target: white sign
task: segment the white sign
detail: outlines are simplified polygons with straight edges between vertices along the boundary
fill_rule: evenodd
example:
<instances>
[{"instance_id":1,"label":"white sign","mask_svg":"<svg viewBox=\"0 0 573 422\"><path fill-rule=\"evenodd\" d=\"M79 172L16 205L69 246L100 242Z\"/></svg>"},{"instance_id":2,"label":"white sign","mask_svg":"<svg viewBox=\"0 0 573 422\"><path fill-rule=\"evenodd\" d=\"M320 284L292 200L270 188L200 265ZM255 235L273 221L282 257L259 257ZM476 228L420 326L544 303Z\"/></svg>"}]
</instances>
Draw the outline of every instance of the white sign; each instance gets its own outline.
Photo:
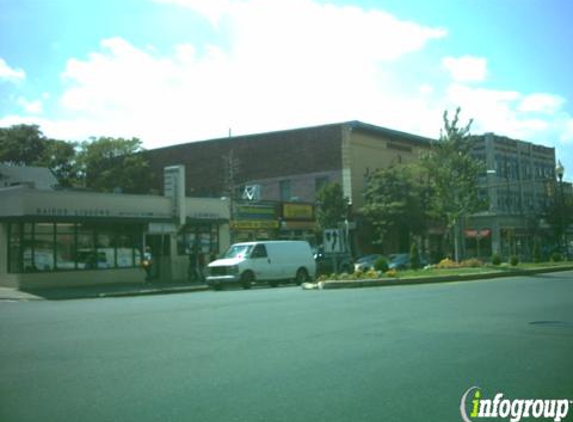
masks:
<instances>
[{"instance_id":1,"label":"white sign","mask_svg":"<svg viewBox=\"0 0 573 422\"><path fill-rule=\"evenodd\" d=\"M147 233L150 234L172 234L177 232L177 228L176 228L175 224L169 223L149 223Z\"/></svg>"},{"instance_id":2,"label":"white sign","mask_svg":"<svg viewBox=\"0 0 573 422\"><path fill-rule=\"evenodd\" d=\"M325 253L341 253L346 251L346 242L344 230L338 229L325 229L323 236L323 244Z\"/></svg>"},{"instance_id":3,"label":"white sign","mask_svg":"<svg viewBox=\"0 0 573 422\"><path fill-rule=\"evenodd\" d=\"M186 217L185 200L185 167L182 165L177 165L164 168L164 196L172 198L172 215L179 219L179 224L181 225L185 224Z\"/></svg>"},{"instance_id":4,"label":"white sign","mask_svg":"<svg viewBox=\"0 0 573 422\"><path fill-rule=\"evenodd\" d=\"M243 199L250 201L259 201L261 197L261 186L259 185L246 185L242 196L242 200Z\"/></svg>"}]
</instances>

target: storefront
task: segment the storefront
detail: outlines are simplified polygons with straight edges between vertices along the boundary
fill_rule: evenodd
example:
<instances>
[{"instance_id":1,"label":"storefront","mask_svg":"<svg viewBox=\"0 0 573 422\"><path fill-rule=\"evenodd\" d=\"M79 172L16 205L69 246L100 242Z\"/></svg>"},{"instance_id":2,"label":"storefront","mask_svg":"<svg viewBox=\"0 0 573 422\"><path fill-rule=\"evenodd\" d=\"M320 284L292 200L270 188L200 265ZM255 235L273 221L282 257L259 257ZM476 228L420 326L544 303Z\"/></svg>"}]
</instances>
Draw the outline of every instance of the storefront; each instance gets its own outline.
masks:
<instances>
[{"instance_id":1,"label":"storefront","mask_svg":"<svg viewBox=\"0 0 573 422\"><path fill-rule=\"evenodd\" d=\"M184 198L184 216L174 215L172 198L162 196L110 194L70 191L42 191L23 186L0 189L0 285L24 288L143 282L146 276L140 265L146 245L151 249L154 257L154 276L157 282L187 281L191 247L196 246L196 257L206 261L229 246L229 207L227 202L219 199Z\"/></svg>"},{"instance_id":2,"label":"storefront","mask_svg":"<svg viewBox=\"0 0 573 422\"><path fill-rule=\"evenodd\" d=\"M281 221L279 235L279 239L288 239L305 240L312 244L315 242L317 225L315 221L314 208L313 204L297 203L281 203Z\"/></svg>"},{"instance_id":3,"label":"storefront","mask_svg":"<svg viewBox=\"0 0 573 422\"><path fill-rule=\"evenodd\" d=\"M277 208L278 204L274 202L272 203L236 204L234 207L233 212L232 231L233 243L245 242L248 241L277 239L278 235L279 224Z\"/></svg>"}]
</instances>

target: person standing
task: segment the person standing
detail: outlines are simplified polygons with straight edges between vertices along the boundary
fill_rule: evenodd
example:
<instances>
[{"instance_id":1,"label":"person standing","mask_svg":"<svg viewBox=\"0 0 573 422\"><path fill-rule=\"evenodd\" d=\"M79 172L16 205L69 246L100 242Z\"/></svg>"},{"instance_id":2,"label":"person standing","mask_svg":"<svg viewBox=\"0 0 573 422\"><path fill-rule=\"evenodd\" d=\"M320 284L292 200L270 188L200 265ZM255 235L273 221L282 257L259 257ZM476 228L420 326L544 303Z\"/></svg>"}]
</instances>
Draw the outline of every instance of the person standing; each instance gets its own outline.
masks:
<instances>
[{"instance_id":1,"label":"person standing","mask_svg":"<svg viewBox=\"0 0 573 422\"><path fill-rule=\"evenodd\" d=\"M143 256L143 258L142 265L146 273L145 283L146 282L150 282L152 277L153 256L151 250L150 246L146 246Z\"/></svg>"}]
</instances>

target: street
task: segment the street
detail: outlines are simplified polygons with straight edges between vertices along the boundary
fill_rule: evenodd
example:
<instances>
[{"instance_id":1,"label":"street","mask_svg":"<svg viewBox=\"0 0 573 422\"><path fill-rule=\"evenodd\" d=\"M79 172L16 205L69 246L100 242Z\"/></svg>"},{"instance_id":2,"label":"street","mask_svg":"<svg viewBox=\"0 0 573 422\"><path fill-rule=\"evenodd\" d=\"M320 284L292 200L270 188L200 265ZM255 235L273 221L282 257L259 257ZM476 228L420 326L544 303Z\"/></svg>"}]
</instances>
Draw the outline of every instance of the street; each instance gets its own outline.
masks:
<instances>
[{"instance_id":1,"label":"street","mask_svg":"<svg viewBox=\"0 0 573 422\"><path fill-rule=\"evenodd\" d=\"M488 398L501 391L506 398L573 398L573 271L544 275L473 282L330 291L304 291L297 287L269 288L125 298L0 303L0 422L38 421L102 421L139 422L154 421L336 422L381 421L460 421L460 399L471 386L478 386ZM573 420L573 408L567 420Z\"/></svg>"}]
</instances>

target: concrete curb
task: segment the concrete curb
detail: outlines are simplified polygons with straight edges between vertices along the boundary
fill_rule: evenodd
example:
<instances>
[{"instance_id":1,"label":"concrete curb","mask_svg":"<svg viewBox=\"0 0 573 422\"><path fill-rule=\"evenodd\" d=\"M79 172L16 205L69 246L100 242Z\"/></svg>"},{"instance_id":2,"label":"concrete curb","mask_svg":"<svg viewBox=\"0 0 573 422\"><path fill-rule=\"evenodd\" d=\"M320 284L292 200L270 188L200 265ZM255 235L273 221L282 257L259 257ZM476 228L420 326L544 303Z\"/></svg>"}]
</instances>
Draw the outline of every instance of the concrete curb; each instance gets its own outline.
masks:
<instances>
[{"instance_id":1,"label":"concrete curb","mask_svg":"<svg viewBox=\"0 0 573 422\"><path fill-rule=\"evenodd\" d=\"M396 278L372 279L353 280L349 281L345 280L328 280L315 283L307 283L302 286L303 290L343 289L354 288L379 287L443 283L465 281L471 281L520 276L567 271L573 270L573 265L566 266L504 271L498 271L487 273L432 277L408 278L404 279Z\"/></svg>"},{"instance_id":2,"label":"concrete curb","mask_svg":"<svg viewBox=\"0 0 573 422\"><path fill-rule=\"evenodd\" d=\"M103 298L141 296L152 295L165 294L188 293L190 292L205 291L209 290L208 286L190 286L188 287L183 287L157 288L144 289L137 291L109 292L104 292L92 297Z\"/></svg>"},{"instance_id":3,"label":"concrete curb","mask_svg":"<svg viewBox=\"0 0 573 422\"><path fill-rule=\"evenodd\" d=\"M209 289L207 285L195 285L191 286L187 285L175 286L143 286L130 287L128 286L118 286L111 288L104 286L69 289L60 289L20 291L14 288L0 288L0 301L33 301L52 300L56 301L61 300L90 299L101 298L116 298L155 295L166 294L187 293L205 291Z\"/></svg>"}]
</instances>

